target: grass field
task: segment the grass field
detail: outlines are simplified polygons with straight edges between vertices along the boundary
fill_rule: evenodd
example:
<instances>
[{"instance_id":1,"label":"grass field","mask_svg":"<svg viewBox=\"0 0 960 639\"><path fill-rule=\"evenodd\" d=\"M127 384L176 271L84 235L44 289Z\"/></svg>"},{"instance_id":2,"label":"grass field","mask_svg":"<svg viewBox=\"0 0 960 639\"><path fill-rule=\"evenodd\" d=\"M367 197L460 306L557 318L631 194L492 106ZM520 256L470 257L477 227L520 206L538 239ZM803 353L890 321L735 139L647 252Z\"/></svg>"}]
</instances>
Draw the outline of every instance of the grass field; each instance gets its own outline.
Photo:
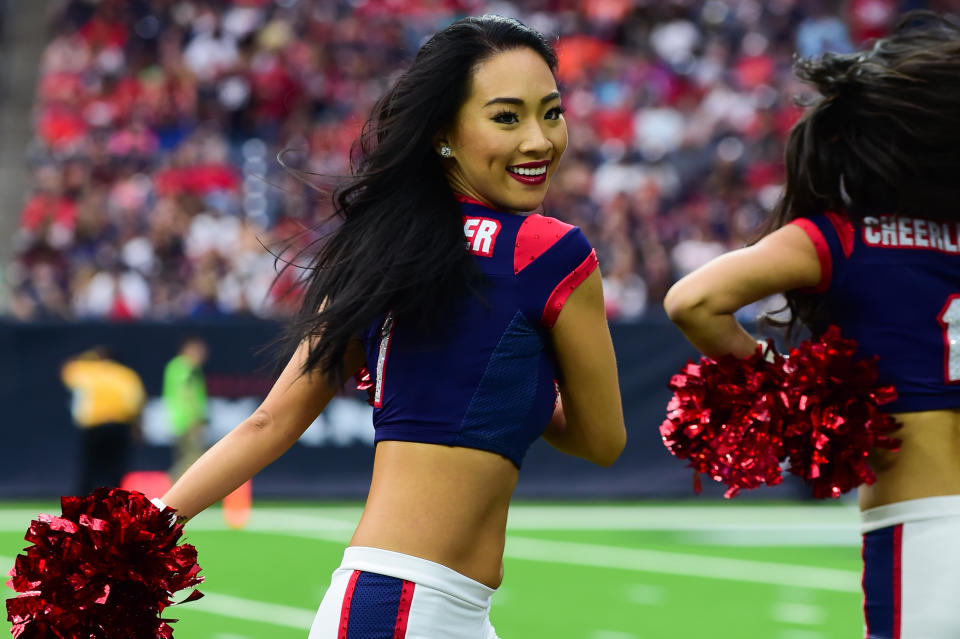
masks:
<instances>
[{"instance_id":1,"label":"grass field","mask_svg":"<svg viewBox=\"0 0 960 639\"><path fill-rule=\"evenodd\" d=\"M505 557L505 582L493 599L492 621L502 639L688 639L850 639L862 637L859 542L856 511L844 505L661 504L568 505L521 503L512 507ZM197 546L205 580L205 599L172 609L176 639L305 639L312 617L361 511L358 505L269 503L256 506L248 526L239 532L227 528L218 509L207 511L188 525L186 539ZM25 544L22 538L30 519L40 512L60 513L56 504L20 504L0 506L0 566L6 571Z\"/></svg>"}]
</instances>

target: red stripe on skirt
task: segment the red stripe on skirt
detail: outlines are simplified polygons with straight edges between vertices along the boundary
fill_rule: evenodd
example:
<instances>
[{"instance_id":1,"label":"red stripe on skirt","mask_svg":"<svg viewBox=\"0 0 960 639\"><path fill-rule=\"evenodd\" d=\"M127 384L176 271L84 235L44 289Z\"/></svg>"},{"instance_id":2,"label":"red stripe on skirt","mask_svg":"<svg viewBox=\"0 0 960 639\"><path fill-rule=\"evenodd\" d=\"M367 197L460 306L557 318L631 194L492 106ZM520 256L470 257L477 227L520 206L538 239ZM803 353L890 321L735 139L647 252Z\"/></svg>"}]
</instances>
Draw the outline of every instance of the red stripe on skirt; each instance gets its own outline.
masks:
<instances>
[{"instance_id":1,"label":"red stripe on skirt","mask_svg":"<svg viewBox=\"0 0 960 639\"><path fill-rule=\"evenodd\" d=\"M354 570L351 576L346 589L342 605L340 624L338 630L338 639L347 639L351 604L357 581L361 573L359 570Z\"/></svg>"},{"instance_id":2,"label":"red stripe on skirt","mask_svg":"<svg viewBox=\"0 0 960 639\"><path fill-rule=\"evenodd\" d=\"M410 611L416 583L404 580L403 582L397 616L394 633L394 639L405 639Z\"/></svg>"},{"instance_id":3,"label":"red stripe on skirt","mask_svg":"<svg viewBox=\"0 0 960 639\"><path fill-rule=\"evenodd\" d=\"M901 639L901 595L902 583L901 579L902 565L902 542L903 524L898 524L894 530L894 544L893 585L894 608L893 629L893 639Z\"/></svg>"}]
</instances>

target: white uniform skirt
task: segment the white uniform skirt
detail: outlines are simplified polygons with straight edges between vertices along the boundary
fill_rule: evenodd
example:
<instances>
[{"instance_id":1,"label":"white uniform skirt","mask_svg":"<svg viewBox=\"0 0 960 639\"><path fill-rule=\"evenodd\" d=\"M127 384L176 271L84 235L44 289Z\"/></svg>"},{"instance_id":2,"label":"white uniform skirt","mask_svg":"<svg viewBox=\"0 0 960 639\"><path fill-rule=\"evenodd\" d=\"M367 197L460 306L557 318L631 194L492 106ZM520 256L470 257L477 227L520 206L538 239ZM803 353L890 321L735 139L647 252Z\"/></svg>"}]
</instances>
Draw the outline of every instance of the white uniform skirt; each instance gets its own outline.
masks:
<instances>
[{"instance_id":1,"label":"white uniform skirt","mask_svg":"<svg viewBox=\"0 0 960 639\"><path fill-rule=\"evenodd\" d=\"M909 500L867 510L861 513L864 569L863 577L864 605L867 639L960 639L960 495Z\"/></svg>"},{"instance_id":2,"label":"white uniform skirt","mask_svg":"<svg viewBox=\"0 0 960 639\"><path fill-rule=\"evenodd\" d=\"M320 605L309 635L309 639L498 639L489 619L490 601L495 590L440 564L405 554L368 547L347 547L340 567L334 571L330 585Z\"/></svg>"}]
</instances>

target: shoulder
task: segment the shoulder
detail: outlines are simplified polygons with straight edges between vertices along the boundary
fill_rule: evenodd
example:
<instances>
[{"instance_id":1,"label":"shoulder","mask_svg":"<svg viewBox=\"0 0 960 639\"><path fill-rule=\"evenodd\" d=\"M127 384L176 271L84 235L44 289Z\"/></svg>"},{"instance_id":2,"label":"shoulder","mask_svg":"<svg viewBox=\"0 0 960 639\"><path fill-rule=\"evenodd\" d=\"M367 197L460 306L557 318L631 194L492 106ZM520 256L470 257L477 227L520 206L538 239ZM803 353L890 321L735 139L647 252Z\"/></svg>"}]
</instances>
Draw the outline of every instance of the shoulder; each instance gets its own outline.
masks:
<instances>
[{"instance_id":1,"label":"shoulder","mask_svg":"<svg viewBox=\"0 0 960 639\"><path fill-rule=\"evenodd\" d=\"M112 362L104 362L104 371L113 375L118 379L129 381L127 382L139 381L139 376L133 368L120 363L110 361Z\"/></svg>"},{"instance_id":2,"label":"shoulder","mask_svg":"<svg viewBox=\"0 0 960 639\"><path fill-rule=\"evenodd\" d=\"M187 367L186 361L184 356L178 355L167 362L164 370L168 373L176 373L181 371Z\"/></svg>"},{"instance_id":3,"label":"shoulder","mask_svg":"<svg viewBox=\"0 0 960 639\"><path fill-rule=\"evenodd\" d=\"M850 216L844 213L828 211L821 214L809 217L800 217L790 222L786 227L797 227L805 233L819 250L828 250L839 253L844 257L849 257L853 250L856 235L855 226Z\"/></svg>"},{"instance_id":4,"label":"shoulder","mask_svg":"<svg viewBox=\"0 0 960 639\"><path fill-rule=\"evenodd\" d=\"M517 232L514 254L514 272L518 273L542 257L548 252L577 253L586 250L588 254L591 249L588 241L579 228L554 218L536 214L524 218Z\"/></svg>"},{"instance_id":5,"label":"shoulder","mask_svg":"<svg viewBox=\"0 0 960 639\"><path fill-rule=\"evenodd\" d=\"M529 317L535 320L544 328L551 328L569 296L597 267L596 254L586 238L579 228L556 219L540 215L531 215L524 219L517 235L514 254L514 272L524 288L525 307Z\"/></svg>"},{"instance_id":6,"label":"shoulder","mask_svg":"<svg viewBox=\"0 0 960 639\"><path fill-rule=\"evenodd\" d=\"M140 382L140 375L136 370L131 367L123 365L120 365L123 374L133 381Z\"/></svg>"},{"instance_id":7,"label":"shoulder","mask_svg":"<svg viewBox=\"0 0 960 639\"><path fill-rule=\"evenodd\" d=\"M835 274L852 254L855 245L856 235L854 223L846 213L825 212L814 216L797 218L767 238L773 241L779 240L780 255L786 255L793 248L792 256L815 255L820 275L816 285L804 290L808 292L823 293L830 289Z\"/></svg>"},{"instance_id":8,"label":"shoulder","mask_svg":"<svg viewBox=\"0 0 960 639\"><path fill-rule=\"evenodd\" d=\"M61 378L65 383L70 384L75 383L77 378L83 371L83 362L76 360L70 360L61 367Z\"/></svg>"},{"instance_id":9,"label":"shoulder","mask_svg":"<svg viewBox=\"0 0 960 639\"><path fill-rule=\"evenodd\" d=\"M190 368L186 361L181 355L168 362L164 369L163 376L163 380L165 388L169 388L184 383L190 374Z\"/></svg>"}]
</instances>

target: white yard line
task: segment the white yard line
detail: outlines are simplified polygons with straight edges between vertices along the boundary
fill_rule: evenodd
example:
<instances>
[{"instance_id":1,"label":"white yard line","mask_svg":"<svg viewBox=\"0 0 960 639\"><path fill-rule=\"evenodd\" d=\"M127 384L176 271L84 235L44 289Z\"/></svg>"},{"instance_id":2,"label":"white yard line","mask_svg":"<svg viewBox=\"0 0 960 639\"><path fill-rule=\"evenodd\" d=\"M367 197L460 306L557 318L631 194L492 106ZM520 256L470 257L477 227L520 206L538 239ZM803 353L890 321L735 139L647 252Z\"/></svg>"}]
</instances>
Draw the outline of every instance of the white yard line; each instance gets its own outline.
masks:
<instances>
[{"instance_id":1,"label":"white yard line","mask_svg":"<svg viewBox=\"0 0 960 639\"><path fill-rule=\"evenodd\" d=\"M861 544L856 511L834 508L818 511L812 508L773 508L770 513L753 508L740 508L731 513L714 508L698 509L681 508L675 513L664 507L547 507L546 513L539 507L512 509L507 532L556 530L603 531L672 531L685 535L680 541L693 544L749 546L838 546L857 547ZM254 511L245 530L272 534L304 533L306 537L347 541L355 528L361 513L360 509L339 509L333 513L322 511L323 515L291 509L262 509ZM227 530L221 510L215 509L204 513L190 523L187 532Z\"/></svg>"},{"instance_id":2,"label":"white yard line","mask_svg":"<svg viewBox=\"0 0 960 639\"><path fill-rule=\"evenodd\" d=\"M524 538L508 536L504 557L516 559L685 576L798 587L841 592L860 593L860 572L781 563L718 557L703 555L597 545L593 544Z\"/></svg>"},{"instance_id":3,"label":"white yard line","mask_svg":"<svg viewBox=\"0 0 960 639\"><path fill-rule=\"evenodd\" d=\"M184 610L206 613L304 630L309 629L316 614L316 610L309 610L221 594L204 592L205 596L196 602L192 602L183 608L175 608L168 614L180 616Z\"/></svg>"},{"instance_id":4,"label":"white yard line","mask_svg":"<svg viewBox=\"0 0 960 639\"><path fill-rule=\"evenodd\" d=\"M784 629L776 637L776 639L825 639L825 635L817 631L797 629Z\"/></svg>"},{"instance_id":5,"label":"white yard line","mask_svg":"<svg viewBox=\"0 0 960 639\"><path fill-rule=\"evenodd\" d=\"M826 614L822 606L812 604L782 601L778 601L773 606L770 612L771 618L781 623L804 625L823 625Z\"/></svg>"},{"instance_id":6,"label":"white yard line","mask_svg":"<svg viewBox=\"0 0 960 639\"><path fill-rule=\"evenodd\" d=\"M756 531L772 532L785 530L838 532L856 530L859 520L855 507L835 504L784 506L747 506L712 503L698 506L646 505L605 505L601 506L517 504L511 507L508 523L508 530L597 530ZM354 527L362 511L358 505L307 508L271 507L254 508L247 530L273 531L280 528L306 530L348 530ZM30 520L36 517L37 511L20 508L0 509L0 532L17 532L25 530ZM190 528L196 530L218 530L226 528L220 508L210 508L191 522Z\"/></svg>"},{"instance_id":7,"label":"white yard line","mask_svg":"<svg viewBox=\"0 0 960 639\"><path fill-rule=\"evenodd\" d=\"M767 584L838 592L859 593L861 574L855 571L797 565L784 563L719 557L701 554L683 553L531 538L508 535L504 554L504 558L642 572ZM337 533L300 531L277 532L276 533L334 543L346 543L348 536Z\"/></svg>"},{"instance_id":8,"label":"white yard line","mask_svg":"<svg viewBox=\"0 0 960 639\"><path fill-rule=\"evenodd\" d=\"M586 506L522 504L511 506L507 528L518 530L532 529L599 530L713 530L754 528L767 530L790 529L855 528L859 522L857 508L833 503L814 505L780 506L745 506L728 503L711 503L703 505L616 505Z\"/></svg>"},{"instance_id":9,"label":"white yard line","mask_svg":"<svg viewBox=\"0 0 960 639\"><path fill-rule=\"evenodd\" d=\"M666 599L663 588L654 585L638 583L629 586L625 588L624 593L626 600L633 604L653 606L660 606L664 605Z\"/></svg>"}]
</instances>

